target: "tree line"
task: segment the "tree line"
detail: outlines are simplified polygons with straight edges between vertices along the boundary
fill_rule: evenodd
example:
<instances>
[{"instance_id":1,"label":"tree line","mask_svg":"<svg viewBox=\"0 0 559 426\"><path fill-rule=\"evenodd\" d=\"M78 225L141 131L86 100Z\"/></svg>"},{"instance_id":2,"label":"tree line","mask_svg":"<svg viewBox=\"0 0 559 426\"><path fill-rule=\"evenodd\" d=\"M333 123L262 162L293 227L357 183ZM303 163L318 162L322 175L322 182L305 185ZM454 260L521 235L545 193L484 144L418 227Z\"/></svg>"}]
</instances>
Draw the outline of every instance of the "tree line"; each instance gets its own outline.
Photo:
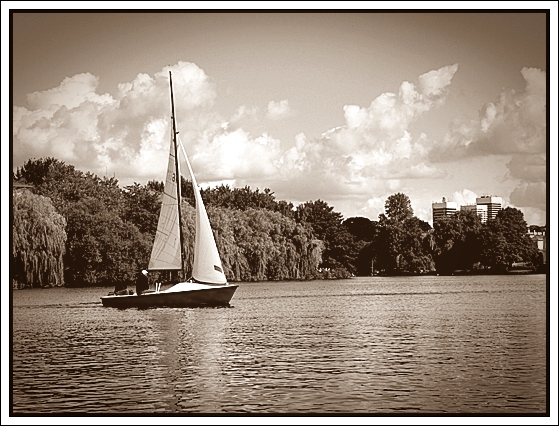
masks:
<instances>
[{"instance_id":1,"label":"tree line","mask_svg":"<svg viewBox=\"0 0 559 426\"><path fill-rule=\"evenodd\" d=\"M440 273L477 269L500 273L508 271L514 263L523 262L533 270L540 269L543 261L535 243L529 238L522 212L510 207L500 211L496 218L484 224L474 212L459 212L430 224L414 216L409 197L399 192L386 199L384 214L376 222L362 216L345 219L323 200L309 201L296 206L283 200L277 200L270 189L233 188L223 185L201 190L228 281L299 280L326 278L346 278L354 275ZM81 286L133 284L138 271L147 267L157 226L163 182L151 181L144 185L137 183L121 188L116 179L85 173L54 158L29 160L13 174L13 182L31 184L34 190L14 190L12 200L12 285L19 288L60 285ZM182 210L185 262L184 278L189 276L194 244L195 202L191 183L182 177L181 186L183 197Z\"/></svg>"}]
</instances>

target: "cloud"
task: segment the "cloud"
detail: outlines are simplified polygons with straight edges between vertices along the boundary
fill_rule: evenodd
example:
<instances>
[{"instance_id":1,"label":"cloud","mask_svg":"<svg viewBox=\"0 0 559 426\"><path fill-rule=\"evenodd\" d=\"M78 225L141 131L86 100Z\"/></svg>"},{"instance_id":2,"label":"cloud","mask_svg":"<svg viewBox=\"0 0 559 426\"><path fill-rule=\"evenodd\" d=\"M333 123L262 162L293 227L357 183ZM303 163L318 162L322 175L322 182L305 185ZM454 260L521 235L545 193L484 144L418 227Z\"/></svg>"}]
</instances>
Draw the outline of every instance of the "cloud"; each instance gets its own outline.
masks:
<instances>
[{"instance_id":1,"label":"cloud","mask_svg":"<svg viewBox=\"0 0 559 426\"><path fill-rule=\"evenodd\" d=\"M443 96L453 77L458 67L457 63L452 66L448 66L435 70L430 71L424 74L419 77L419 88L422 95L428 98L432 101Z\"/></svg>"},{"instance_id":2,"label":"cloud","mask_svg":"<svg viewBox=\"0 0 559 426\"><path fill-rule=\"evenodd\" d=\"M514 189L510 196L510 203L518 207L535 207L543 210L546 206L546 185L544 182L528 183L522 183Z\"/></svg>"},{"instance_id":3,"label":"cloud","mask_svg":"<svg viewBox=\"0 0 559 426\"><path fill-rule=\"evenodd\" d=\"M130 183L162 178L166 166L170 133L170 117L169 70L172 74L177 128L200 181L236 180L241 183L256 178L267 178L275 173L277 161L281 156L279 141L265 132L253 136L240 126L258 119L258 109L240 106L228 123L214 109L215 90L207 75L193 63L180 62L152 75L141 73L132 81L121 83L114 98L107 94L100 95L96 91L100 80L91 74L81 74L64 79L58 87L29 95L28 108L15 106L13 115L14 131L14 165L19 166L29 159L51 156L74 165L78 169L91 171L101 176L106 172L118 174L118 180ZM271 103L270 111L277 117L290 113L287 101Z\"/></svg>"},{"instance_id":4,"label":"cloud","mask_svg":"<svg viewBox=\"0 0 559 426\"><path fill-rule=\"evenodd\" d=\"M419 77L417 86L410 82L403 82L396 92L384 92L367 106L347 105L343 108L344 125L328 129L320 137L309 139L302 132L297 135L293 146L283 149L281 141L265 131L261 114L258 108L241 105L229 119L220 116L214 106L216 91L209 77L194 63L180 62L152 75L140 73L132 81L119 84L116 95L97 94L98 78L90 74L80 74L63 80L58 87L30 95L27 108L14 106L14 165L18 166L28 159L52 156L99 175L116 173L121 185L162 178L167 161L170 126L169 71L172 71L176 119L181 138L199 182L233 182L241 186L270 187L279 198L302 202L320 198L341 206L351 204L352 209L378 216L386 198L402 188L402 181L408 179L441 177L445 174L427 160L434 142L424 134L413 134L409 126L429 110L442 104L458 66L453 65L429 72ZM266 111L268 119L280 119L292 114L288 100L270 102ZM253 134L246 129L258 129Z\"/></svg>"},{"instance_id":5,"label":"cloud","mask_svg":"<svg viewBox=\"0 0 559 426\"><path fill-rule=\"evenodd\" d=\"M298 144L283 155L279 162L283 167L278 170L284 181L296 182L301 198L331 196L343 197L350 196L370 196L372 188L376 186L384 191L389 190L389 181L430 177L441 177L445 173L428 163L428 154L432 143L425 134L414 136L409 130L409 126L420 116L443 102L453 75L459 67L455 64L430 72L419 77L419 88L409 82L401 83L398 93L386 92L375 98L367 108L354 105L345 105L344 110L345 124L324 133L321 137L311 140L300 137Z\"/></svg>"},{"instance_id":6,"label":"cloud","mask_svg":"<svg viewBox=\"0 0 559 426\"><path fill-rule=\"evenodd\" d=\"M363 208L362 207L362 211L365 215L370 216L376 221L380 214L385 212L385 204L387 197L382 198L380 197L373 197L368 199Z\"/></svg>"},{"instance_id":7,"label":"cloud","mask_svg":"<svg viewBox=\"0 0 559 426\"><path fill-rule=\"evenodd\" d=\"M265 179L276 174L275 160L280 154L280 141L266 134L254 138L242 129L238 129L232 132L221 131L215 134L206 135L207 139L202 139L195 143L192 148L193 154L187 152L192 162L194 172L204 180L215 181L234 179L241 184L252 179Z\"/></svg>"},{"instance_id":8,"label":"cloud","mask_svg":"<svg viewBox=\"0 0 559 426\"><path fill-rule=\"evenodd\" d=\"M291 113L291 112L288 100L282 100L278 102L272 101L269 102L267 112L267 118L274 120L279 120L288 117Z\"/></svg>"},{"instance_id":9,"label":"cloud","mask_svg":"<svg viewBox=\"0 0 559 426\"><path fill-rule=\"evenodd\" d=\"M293 114L288 100L271 101L265 111L241 104L230 118L219 116L215 107L216 91L209 77L194 63L180 62L151 75L140 73L132 81L119 84L115 96L97 93L99 78L86 73L64 79L58 87L29 95L27 108L14 106L14 165L21 165L26 159L52 156L99 175L116 173L120 182L161 180L164 172L170 135L169 71L172 71L175 107L178 129L199 182L235 182L239 186L270 187L280 199L286 198L295 202L322 199L337 206L351 206L351 210L378 217L388 196L400 191L412 194L409 180L443 178L447 173L439 162L433 162L434 151L445 147L462 156L513 153L507 166L511 177L525 183L511 194L511 201L520 206L541 201L542 188L538 186L545 177L545 155L541 151L540 133L545 134L545 116L541 122L541 113L545 108L545 77L545 73L534 69L523 69L527 89L521 93L506 91L495 101L484 106L478 120L467 122L454 121L445 140L439 142L411 129L418 119L444 103L459 65L455 64L421 74L415 83L405 81L393 92L382 93L368 105L345 105L342 111L344 124L327 130L320 137L308 138L303 132L297 135L293 145L285 148L281 141L265 130L266 118L276 120ZM458 203L475 202L475 193L466 189L452 193ZM429 215L430 201L414 206L415 212ZM519 135L521 127L527 137L504 142L510 134Z\"/></svg>"},{"instance_id":10,"label":"cloud","mask_svg":"<svg viewBox=\"0 0 559 426\"><path fill-rule=\"evenodd\" d=\"M539 154L545 152L546 144L546 72L533 68L522 68L521 73L525 81L525 90L516 94L515 90L504 89L496 101L488 103L481 108L478 120L465 122L458 120L453 121L449 130L441 144L431 153L431 160L436 161L449 161L470 156L514 154Z\"/></svg>"},{"instance_id":11,"label":"cloud","mask_svg":"<svg viewBox=\"0 0 559 426\"><path fill-rule=\"evenodd\" d=\"M520 180L534 183L535 182L542 182L546 180L546 156L543 152L539 154L513 155L507 165L510 172L510 176Z\"/></svg>"},{"instance_id":12,"label":"cloud","mask_svg":"<svg viewBox=\"0 0 559 426\"><path fill-rule=\"evenodd\" d=\"M547 125L546 90L546 72L535 68L522 68L521 73L525 82L524 91L517 92L505 88L497 99L482 106L478 120L462 121L457 119L452 122L448 132L441 143L434 146L429 158L435 162L455 161L470 157L491 156L509 159L506 165L509 171L507 178L519 181L517 186L510 194L511 203L518 206L530 206L545 210Z\"/></svg>"},{"instance_id":13,"label":"cloud","mask_svg":"<svg viewBox=\"0 0 559 426\"><path fill-rule=\"evenodd\" d=\"M97 93L98 78L88 73L80 74L64 79L58 87L28 95L28 108L14 106L14 165L18 166L28 159L51 156L74 165L80 170L89 170L102 176L106 170L111 174L118 171L119 177L134 179L144 176L152 177L155 164L165 165L170 131L169 71L172 71L175 96L175 109L178 122L195 122L200 113L186 114L189 110L202 110L212 107L215 97L213 86L203 71L194 64L181 62L171 67L166 67L154 75L140 74L131 82L119 84L117 97Z\"/></svg>"},{"instance_id":14,"label":"cloud","mask_svg":"<svg viewBox=\"0 0 559 426\"><path fill-rule=\"evenodd\" d=\"M546 225L548 220L547 215L545 209L532 207L523 207L522 210L524 213L524 217L528 225Z\"/></svg>"},{"instance_id":15,"label":"cloud","mask_svg":"<svg viewBox=\"0 0 559 426\"><path fill-rule=\"evenodd\" d=\"M28 159L46 156L53 156L59 159L80 164L80 158L87 160L95 149L95 145L101 140L97 126L97 119L103 111L113 109L118 102L109 95L99 95L95 93L99 81L90 74L80 74L70 78L66 78L59 87L43 92L36 92L27 96L28 104L31 109L15 106L13 115L14 156L14 164L19 164Z\"/></svg>"},{"instance_id":16,"label":"cloud","mask_svg":"<svg viewBox=\"0 0 559 426\"><path fill-rule=\"evenodd\" d=\"M42 92L34 92L27 95L27 102L31 110L46 110L57 106L60 107L64 106L68 109L74 108L87 101L99 104L109 104L114 101L110 95L99 95L95 93L98 83L98 78L89 73L82 73L69 78L65 78L58 87Z\"/></svg>"},{"instance_id":17,"label":"cloud","mask_svg":"<svg viewBox=\"0 0 559 426\"><path fill-rule=\"evenodd\" d=\"M476 199L478 195L472 191L468 189L463 189L465 190L454 192L452 196L448 201L455 201L460 206L465 205L476 204Z\"/></svg>"},{"instance_id":18,"label":"cloud","mask_svg":"<svg viewBox=\"0 0 559 426\"><path fill-rule=\"evenodd\" d=\"M230 119L231 123L238 123L248 118L250 120L257 120L258 116L259 109L256 107L248 107L244 105L241 105Z\"/></svg>"}]
</instances>

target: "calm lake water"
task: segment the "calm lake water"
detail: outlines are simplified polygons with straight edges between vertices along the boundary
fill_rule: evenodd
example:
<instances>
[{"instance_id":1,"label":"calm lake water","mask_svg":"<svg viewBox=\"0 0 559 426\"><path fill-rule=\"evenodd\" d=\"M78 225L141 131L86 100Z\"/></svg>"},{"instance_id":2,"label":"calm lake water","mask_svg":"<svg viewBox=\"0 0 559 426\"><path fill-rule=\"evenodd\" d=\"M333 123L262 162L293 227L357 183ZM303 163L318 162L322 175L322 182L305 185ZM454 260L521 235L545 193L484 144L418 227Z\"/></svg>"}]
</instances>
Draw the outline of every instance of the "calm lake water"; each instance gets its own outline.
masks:
<instances>
[{"instance_id":1,"label":"calm lake water","mask_svg":"<svg viewBox=\"0 0 559 426\"><path fill-rule=\"evenodd\" d=\"M172 413L292 413L419 414L423 413L544 414L546 410L546 275L496 276L359 278L333 281L242 283L228 308L122 310L102 307L100 299L110 288L22 290L13 292L13 414L66 413Z\"/></svg>"}]
</instances>

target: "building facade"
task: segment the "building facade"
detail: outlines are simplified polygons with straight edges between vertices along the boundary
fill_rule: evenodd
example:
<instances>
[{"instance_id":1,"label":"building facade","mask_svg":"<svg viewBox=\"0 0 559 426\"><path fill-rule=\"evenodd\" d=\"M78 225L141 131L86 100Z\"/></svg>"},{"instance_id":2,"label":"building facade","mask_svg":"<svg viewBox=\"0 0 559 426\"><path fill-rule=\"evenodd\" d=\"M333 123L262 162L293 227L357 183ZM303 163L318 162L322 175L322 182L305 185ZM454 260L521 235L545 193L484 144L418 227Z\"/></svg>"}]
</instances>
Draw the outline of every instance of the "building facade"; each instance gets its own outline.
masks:
<instances>
[{"instance_id":1,"label":"building facade","mask_svg":"<svg viewBox=\"0 0 559 426\"><path fill-rule=\"evenodd\" d=\"M458 206L456 202L446 201L446 197L442 197L442 202L436 202L432 203L433 221L437 220L443 217L452 215L456 213Z\"/></svg>"},{"instance_id":2,"label":"building facade","mask_svg":"<svg viewBox=\"0 0 559 426\"><path fill-rule=\"evenodd\" d=\"M475 211L476 213L480 218L482 223L486 223L488 214L488 206L484 204L479 205L475 204L470 204L472 205L462 205L460 208L461 211Z\"/></svg>"},{"instance_id":3,"label":"building facade","mask_svg":"<svg viewBox=\"0 0 559 426\"><path fill-rule=\"evenodd\" d=\"M528 230L528 234L532 240L536 242L539 252L542 253L543 259L543 263L546 264L547 262L547 243L546 232L544 231L532 231Z\"/></svg>"},{"instance_id":4,"label":"building facade","mask_svg":"<svg viewBox=\"0 0 559 426\"><path fill-rule=\"evenodd\" d=\"M476 198L476 202L477 206L483 205L487 206L487 220L494 219L498 212L502 209L503 203L502 198L500 197L485 195L481 197Z\"/></svg>"}]
</instances>

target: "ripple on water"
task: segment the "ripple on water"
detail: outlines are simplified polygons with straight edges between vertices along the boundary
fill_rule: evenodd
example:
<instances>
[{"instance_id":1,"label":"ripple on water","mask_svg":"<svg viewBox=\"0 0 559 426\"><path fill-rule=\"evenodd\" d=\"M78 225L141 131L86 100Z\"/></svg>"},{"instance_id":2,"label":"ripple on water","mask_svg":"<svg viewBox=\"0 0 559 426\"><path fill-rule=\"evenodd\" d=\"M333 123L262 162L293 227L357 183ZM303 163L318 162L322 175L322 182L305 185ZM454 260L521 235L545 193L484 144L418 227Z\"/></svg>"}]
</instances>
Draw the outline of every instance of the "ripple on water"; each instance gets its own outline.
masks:
<instances>
[{"instance_id":1,"label":"ripple on water","mask_svg":"<svg viewBox=\"0 0 559 426\"><path fill-rule=\"evenodd\" d=\"M455 413L545 413L546 401L546 353L545 276L521 276L517 277L436 277L370 278L302 283L241 283L230 309L179 309L119 310L102 307L98 299L107 289L53 289L14 292L13 327L13 413Z\"/></svg>"}]
</instances>

